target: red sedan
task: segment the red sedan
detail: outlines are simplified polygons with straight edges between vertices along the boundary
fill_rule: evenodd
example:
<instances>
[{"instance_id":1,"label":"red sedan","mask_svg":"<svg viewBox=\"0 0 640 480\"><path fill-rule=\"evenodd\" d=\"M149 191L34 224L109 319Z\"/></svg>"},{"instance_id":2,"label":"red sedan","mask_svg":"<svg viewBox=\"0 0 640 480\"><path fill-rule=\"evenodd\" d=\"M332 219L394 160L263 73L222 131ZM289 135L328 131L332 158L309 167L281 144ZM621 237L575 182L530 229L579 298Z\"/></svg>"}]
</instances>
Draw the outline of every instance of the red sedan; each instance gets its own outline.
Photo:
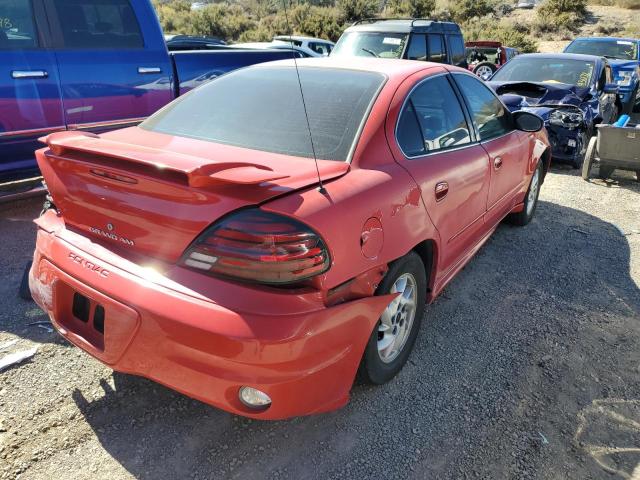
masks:
<instances>
[{"instance_id":1,"label":"red sedan","mask_svg":"<svg viewBox=\"0 0 640 480\"><path fill-rule=\"evenodd\" d=\"M36 155L54 203L38 220L37 244L29 282L34 299L49 315L57 330L68 340L117 371L144 376L227 411L255 418L276 419L328 411L345 405L356 374L375 385L389 381L403 367L414 345L426 302L430 302L478 250L505 217L522 226L531 221L551 154L541 119L527 112L510 113L488 87L467 71L446 65L409 61L329 58L298 61L306 114L293 62L268 63L243 69L220 77L175 101L136 127L100 135L75 132L54 133L45 139L47 146Z\"/></svg>"}]
</instances>

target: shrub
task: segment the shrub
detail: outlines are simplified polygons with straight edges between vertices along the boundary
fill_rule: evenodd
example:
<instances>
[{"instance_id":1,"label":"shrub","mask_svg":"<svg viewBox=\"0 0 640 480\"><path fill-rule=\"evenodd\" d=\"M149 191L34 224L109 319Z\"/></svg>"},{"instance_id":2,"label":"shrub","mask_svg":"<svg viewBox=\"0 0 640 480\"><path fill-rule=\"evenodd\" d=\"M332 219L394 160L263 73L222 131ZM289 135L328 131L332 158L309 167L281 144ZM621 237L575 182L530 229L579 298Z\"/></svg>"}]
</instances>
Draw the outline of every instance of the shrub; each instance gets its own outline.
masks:
<instances>
[{"instance_id":1,"label":"shrub","mask_svg":"<svg viewBox=\"0 0 640 480\"><path fill-rule=\"evenodd\" d=\"M526 33L526 28L519 24L515 24L505 21L500 22L490 17L486 17L468 22L462 26L465 39L470 41L481 40L496 40L502 42L504 46L516 48L522 53L528 53L537 52L538 47L537 42Z\"/></svg>"},{"instance_id":2,"label":"shrub","mask_svg":"<svg viewBox=\"0 0 640 480\"><path fill-rule=\"evenodd\" d=\"M454 0L450 2L449 11L453 19L454 20L459 23L463 23L477 17L482 17L494 12L493 5L487 0Z\"/></svg>"},{"instance_id":3,"label":"shrub","mask_svg":"<svg viewBox=\"0 0 640 480\"><path fill-rule=\"evenodd\" d=\"M436 0L389 0L387 3L387 9L390 15L395 16L417 18L430 18L435 10L436 4Z\"/></svg>"},{"instance_id":4,"label":"shrub","mask_svg":"<svg viewBox=\"0 0 640 480\"><path fill-rule=\"evenodd\" d=\"M378 0L337 0L336 5L340 10L344 18L349 22L360 20L377 16L379 10L380 4Z\"/></svg>"}]
</instances>

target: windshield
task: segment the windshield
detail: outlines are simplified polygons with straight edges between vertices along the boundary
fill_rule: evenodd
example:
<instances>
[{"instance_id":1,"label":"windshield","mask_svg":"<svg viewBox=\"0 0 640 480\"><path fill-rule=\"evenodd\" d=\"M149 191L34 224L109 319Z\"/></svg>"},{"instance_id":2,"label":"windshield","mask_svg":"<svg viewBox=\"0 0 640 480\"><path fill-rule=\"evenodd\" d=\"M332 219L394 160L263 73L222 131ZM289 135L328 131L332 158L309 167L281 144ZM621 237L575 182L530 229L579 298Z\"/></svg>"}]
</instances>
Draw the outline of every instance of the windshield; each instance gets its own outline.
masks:
<instances>
[{"instance_id":1,"label":"windshield","mask_svg":"<svg viewBox=\"0 0 640 480\"><path fill-rule=\"evenodd\" d=\"M295 68L286 66L271 66L240 69L220 77L181 97L143 122L141 128L152 131L264 151L308 158L314 158ZM385 80L384 76L378 73L340 69L300 67L300 76L316 153L319 159L347 161L356 136L372 102Z\"/></svg>"},{"instance_id":2,"label":"windshield","mask_svg":"<svg viewBox=\"0 0 640 480\"><path fill-rule=\"evenodd\" d=\"M625 60L638 60L638 47L637 42L626 40L604 39L602 40L577 40L571 43L565 50L566 53L587 54L601 56L609 58Z\"/></svg>"},{"instance_id":3,"label":"windshield","mask_svg":"<svg viewBox=\"0 0 640 480\"><path fill-rule=\"evenodd\" d=\"M513 81L547 83L561 83L585 87L590 86L595 66L593 62L588 61L569 59L547 58L518 57L505 64L491 79L491 81Z\"/></svg>"},{"instance_id":4,"label":"windshield","mask_svg":"<svg viewBox=\"0 0 640 480\"><path fill-rule=\"evenodd\" d=\"M409 34L397 33L369 32L349 32L342 35L331 52L331 56L363 56L385 58L401 58Z\"/></svg>"}]
</instances>

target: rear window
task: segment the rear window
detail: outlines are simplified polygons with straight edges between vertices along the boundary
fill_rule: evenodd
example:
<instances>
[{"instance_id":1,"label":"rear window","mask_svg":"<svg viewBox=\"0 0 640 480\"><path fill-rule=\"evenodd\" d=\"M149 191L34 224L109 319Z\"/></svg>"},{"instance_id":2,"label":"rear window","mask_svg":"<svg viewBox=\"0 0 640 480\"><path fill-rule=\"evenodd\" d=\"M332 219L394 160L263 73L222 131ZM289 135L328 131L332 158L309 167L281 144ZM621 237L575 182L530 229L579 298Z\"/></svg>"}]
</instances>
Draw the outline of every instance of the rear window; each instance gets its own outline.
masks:
<instances>
[{"instance_id":1,"label":"rear window","mask_svg":"<svg viewBox=\"0 0 640 480\"><path fill-rule=\"evenodd\" d=\"M38 45L31 4L30 0L2 0L0 3L0 49L17 49L34 48Z\"/></svg>"},{"instance_id":2,"label":"rear window","mask_svg":"<svg viewBox=\"0 0 640 480\"><path fill-rule=\"evenodd\" d=\"M630 40L603 39L599 40L591 39L593 40L574 40L565 50L566 53L586 54L592 55L603 56L608 58L626 60L638 60L638 43Z\"/></svg>"},{"instance_id":3,"label":"rear window","mask_svg":"<svg viewBox=\"0 0 640 480\"><path fill-rule=\"evenodd\" d=\"M57 11L61 26L64 46L68 48L108 48L112 49L125 48L140 48L144 46L142 35L134 12L128 0L54 0L54 4Z\"/></svg>"},{"instance_id":4,"label":"rear window","mask_svg":"<svg viewBox=\"0 0 640 480\"><path fill-rule=\"evenodd\" d=\"M146 120L140 126L147 130L252 149L307 158L314 158L295 68L286 66L244 68L220 77L182 97ZM385 79L381 74L349 70L300 67L300 75L316 153L319 159L343 161L348 159L354 141L370 107Z\"/></svg>"}]
</instances>

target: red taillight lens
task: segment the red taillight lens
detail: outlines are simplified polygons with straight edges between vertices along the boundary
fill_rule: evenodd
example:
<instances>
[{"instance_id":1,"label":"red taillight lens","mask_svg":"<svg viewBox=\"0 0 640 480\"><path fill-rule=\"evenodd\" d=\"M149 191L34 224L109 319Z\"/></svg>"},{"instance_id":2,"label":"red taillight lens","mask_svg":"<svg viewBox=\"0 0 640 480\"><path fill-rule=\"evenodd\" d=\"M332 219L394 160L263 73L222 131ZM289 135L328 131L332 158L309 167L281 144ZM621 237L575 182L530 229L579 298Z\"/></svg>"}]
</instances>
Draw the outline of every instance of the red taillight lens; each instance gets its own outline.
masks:
<instances>
[{"instance_id":1,"label":"red taillight lens","mask_svg":"<svg viewBox=\"0 0 640 480\"><path fill-rule=\"evenodd\" d=\"M182 265L213 274L249 281L272 284L285 284L294 283L321 274L330 267L330 259L328 250L319 235L302 223L287 217L254 209L238 212L216 223L205 231L186 251L181 261Z\"/></svg>"}]
</instances>

